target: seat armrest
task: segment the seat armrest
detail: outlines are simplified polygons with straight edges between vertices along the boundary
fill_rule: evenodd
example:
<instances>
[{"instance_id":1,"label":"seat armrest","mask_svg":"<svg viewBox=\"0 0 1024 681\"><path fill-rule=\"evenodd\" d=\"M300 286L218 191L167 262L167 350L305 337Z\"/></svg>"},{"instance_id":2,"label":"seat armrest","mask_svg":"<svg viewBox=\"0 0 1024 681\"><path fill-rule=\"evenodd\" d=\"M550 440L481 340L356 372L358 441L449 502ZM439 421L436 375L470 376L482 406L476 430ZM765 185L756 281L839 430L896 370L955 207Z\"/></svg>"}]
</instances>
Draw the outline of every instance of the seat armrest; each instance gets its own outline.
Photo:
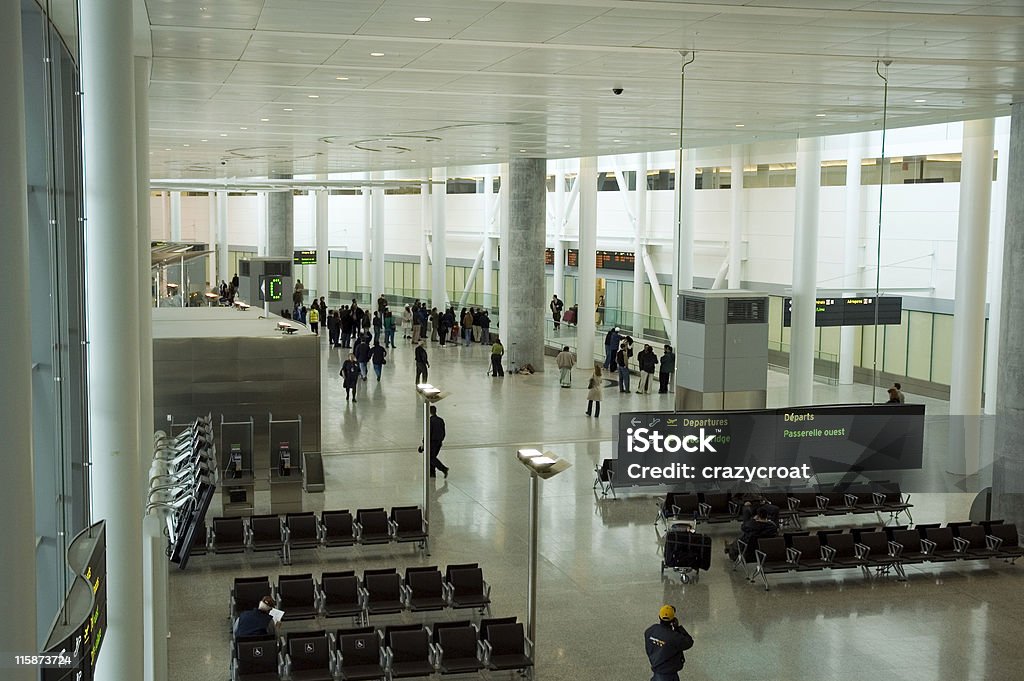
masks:
<instances>
[{"instance_id":1,"label":"seat armrest","mask_svg":"<svg viewBox=\"0 0 1024 681\"><path fill-rule=\"evenodd\" d=\"M970 544L967 540L960 537L954 537L953 540L954 550L958 553L966 553L969 548Z\"/></svg>"},{"instance_id":2,"label":"seat armrest","mask_svg":"<svg viewBox=\"0 0 1024 681\"><path fill-rule=\"evenodd\" d=\"M405 584L403 583L399 585L400 593L400 600L408 607L410 604L412 593L411 589Z\"/></svg>"},{"instance_id":3,"label":"seat armrest","mask_svg":"<svg viewBox=\"0 0 1024 681\"><path fill-rule=\"evenodd\" d=\"M904 549L903 545L898 543L894 541L888 541L889 555L892 557L897 558L901 557L902 553Z\"/></svg>"},{"instance_id":4,"label":"seat armrest","mask_svg":"<svg viewBox=\"0 0 1024 681\"><path fill-rule=\"evenodd\" d=\"M681 510L679 506L677 505L672 505L671 508L671 513L670 517L677 518L678 518L679 514Z\"/></svg>"},{"instance_id":5,"label":"seat armrest","mask_svg":"<svg viewBox=\"0 0 1024 681\"><path fill-rule=\"evenodd\" d=\"M365 607L368 601L368 591L365 587L361 586L357 589L360 604Z\"/></svg>"},{"instance_id":6,"label":"seat armrest","mask_svg":"<svg viewBox=\"0 0 1024 681\"><path fill-rule=\"evenodd\" d=\"M292 667L292 661L288 652L281 652L278 657L279 675L283 678L288 676Z\"/></svg>"},{"instance_id":7,"label":"seat armrest","mask_svg":"<svg viewBox=\"0 0 1024 681\"><path fill-rule=\"evenodd\" d=\"M432 665L436 668L438 667L443 657L443 650L439 643L428 642L429 650L429 658Z\"/></svg>"},{"instance_id":8,"label":"seat armrest","mask_svg":"<svg viewBox=\"0 0 1024 681\"><path fill-rule=\"evenodd\" d=\"M392 536L397 536L398 531L398 527L397 522L389 519L387 522L388 528L388 533Z\"/></svg>"},{"instance_id":9,"label":"seat armrest","mask_svg":"<svg viewBox=\"0 0 1024 681\"><path fill-rule=\"evenodd\" d=\"M999 550L1003 542L1001 538L996 537L992 535L987 535L985 538L988 549L993 550Z\"/></svg>"},{"instance_id":10,"label":"seat armrest","mask_svg":"<svg viewBox=\"0 0 1024 681\"><path fill-rule=\"evenodd\" d=\"M821 545L821 556L824 561L831 563L833 560L837 551L834 547L826 545Z\"/></svg>"},{"instance_id":11,"label":"seat armrest","mask_svg":"<svg viewBox=\"0 0 1024 681\"><path fill-rule=\"evenodd\" d=\"M856 506L858 500L857 495L853 494L845 494L844 499L847 506Z\"/></svg>"},{"instance_id":12,"label":"seat armrest","mask_svg":"<svg viewBox=\"0 0 1024 681\"><path fill-rule=\"evenodd\" d=\"M382 650L384 665L386 668L390 668L394 658L394 654L391 646L385 646Z\"/></svg>"},{"instance_id":13,"label":"seat armrest","mask_svg":"<svg viewBox=\"0 0 1024 681\"><path fill-rule=\"evenodd\" d=\"M854 548L855 556L860 560L866 559L870 553L870 547L862 543L855 543Z\"/></svg>"},{"instance_id":14,"label":"seat armrest","mask_svg":"<svg viewBox=\"0 0 1024 681\"><path fill-rule=\"evenodd\" d=\"M874 504L879 506L884 504L885 500L885 494L881 492L873 492L872 497Z\"/></svg>"},{"instance_id":15,"label":"seat armrest","mask_svg":"<svg viewBox=\"0 0 1024 681\"><path fill-rule=\"evenodd\" d=\"M711 505L704 502L698 504L699 513L699 517L704 518L708 518L711 510Z\"/></svg>"},{"instance_id":16,"label":"seat armrest","mask_svg":"<svg viewBox=\"0 0 1024 681\"><path fill-rule=\"evenodd\" d=\"M282 542L286 543L290 541L290 530L282 521L281 528L281 532Z\"/></svg>"},{"instance_id":17,"label":"seat armrest","mask_svg":"<svg viewBox=\"0 0 1024 681\"><path fill-rule=\"evenodd\" d=\"M799 509L800 503L800 499L793 497L787 497L787 503L789 510L795 511Z\"/></svg>"},{"instance_id":18,"label":"seat armrest","mask_svg":"<svg viewBox=\"0 0 1024 681\"><path fill-rule=\"evenodd\" d=\"M484 596L488 598L490 598L491 589L491 585L485 580L483 580L483 584Z\"/></svg>"},{"instance_id":19,"label":"seat armrest","mask_svg":"<svg viewBox=\"0 0 1024 681\"><path fill-rule=\"evenodd\" d=\"M353 521L353 533L356 539L361 539L363 531L362 524L356 521Z\"/></svg>"},{"instance_id":20,"label":"seat armrest","mask_svg":"<svg viewBox=\"0 0 1024 681\"><path fill-rule=\"evenodd\" d=\"M762 567L767 555L762 551L756 548L755 552L755 556L757 563L758 567Z\"/></svg>"},{"instance_id":21,"label":"seat armrest","mask_svg":"<svg viewBox=\"0 0 1024 681\"><path fill-rule=\"evenodd\" d=\"M492 649L491 645L489 641L480 641L479 644L481 646L482 658L482 663L489 665L492 653Z\"/></svg>"},{"instance_id":22,"label":"seat armrest","mask_svg":"<svg viewBox=\"0 0 1024 681\"><path fill-rule=\"evenodd\" d=\"M788 547L786 550L786 562L794 564L798 564L801 556L802 552L792 547Z\"/></svg>"},{"instance_id":23,"label":"seat armrest","mask_svg":"<svg viewBox=\"0 0 1024 681\"><path fill-rule=\"evenodd\" d=\"M936 543L934 541L926 539L921 540L922 549L922 553L928 555L932 555L936 547Z\"/></svg>"},{"instance_id":24,"label":"seat armrest","mask_svg":"<svg viewBox=\"0 0 1024 681\"><path fill-rule=\"evenodd\" d=\"M534 656L534 642L528 637L524 637L525 644L524 648L526 656L532 660Z\"/></svg>"},{"instance_id":25,"label":"seat armrest","mask_svg":"<svg viewBox=\"0 0 1024 681\"><path fill-rule=\"evenodd\" d=\"M442 583L442 597L447 603L451 603L453 597L454 591L453 587L448 583Z\"/></svg>"},{"instance_id":26,"label":"seat armrest","mask_svg":"<svg viewBox=\"0 0 1024 681\"><path fill-rule=\"evenodd\" d=\"M741 558L745 555L748 547L746 542L740 540L736 540L736 542L738 553Z\"/></svg>"},{"instance_id":27,"label":"seat armrest","mask_svg":"<svg viewBox=\"0 0 1024 681\"><path fill-rule=\"evenodd\" d=\"M739 515L740 505L739 503L732 499L729 499L728 504L729 512L735 516Z\"/></svg>"},{"instance_id":28,"label":"seat armrest","mask_svg":"<svg viewBox=\"0 0 1024 681\"><path fill-rule=\"evenodd\" d=\"M827 509L828 505L828 497L820 495L815 497L816 505L819 510L823 510Z\"/></svg>"}]
</instances>

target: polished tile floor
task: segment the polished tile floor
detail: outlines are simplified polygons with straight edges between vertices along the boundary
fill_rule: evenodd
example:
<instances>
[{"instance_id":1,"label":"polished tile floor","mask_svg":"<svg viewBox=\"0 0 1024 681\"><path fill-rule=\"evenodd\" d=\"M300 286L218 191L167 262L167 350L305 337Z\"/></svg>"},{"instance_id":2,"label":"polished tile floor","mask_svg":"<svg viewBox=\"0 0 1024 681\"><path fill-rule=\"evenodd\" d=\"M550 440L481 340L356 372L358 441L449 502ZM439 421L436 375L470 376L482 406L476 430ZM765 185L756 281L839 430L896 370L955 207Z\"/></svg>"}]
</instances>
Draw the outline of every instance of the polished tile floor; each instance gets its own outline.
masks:
<instances>
[{"instance_id":1,"label":"polished tile floor","mask_svg":"<svg viewBox=\"0 0 1024 681\"><path fill-rule=\"evenodd\" d=\"M673 603L696 641L682 678L710 680L867 679L1020 679L1024 670L1022 566L998 562L909 568L906 583L891 577L864 579L859 572L775 576L769 593L728 569L718 546L737 532L734 526L711 527L716 545L712 569L695 584L683 584L672 574L660 575L659 529L652 524L656 510L652 493L611 500L594 498L592 468L611 451L612 419L621 410L671 409L672 395L625 395L606 388L601 419L584 416L587 373L575 371L572 388L561 389L552 359L542 375L487 377L487 347L430 347L430 381L451 394L438 407L447 424L447 439L441 457L451 468L451 478L431 481L431 557L422 557L410 545L323 550L295 554L293 566L283 567L270 555L196 556L186 573L171 574L171 680L225 679L228 667L228 593L233 576L270 575L379 567L479 562L492 586L493 615L526 615L527 475L515 459L515 448L525 445L549 449L574 462L571 470L542 484L537 678L552 681L649 679L642 636L662 603ZM380 384L372 377L360 387L358 404L346 403L338 375L342 354L323 345L323 435L327 492L307 496L306 510L420 503L423 490L419 445L421 413L413 388L412 349L393 350ZM966 494L926 494L913 496L917 522L965 519L973 496ZM864 386L815 386L817 402L850 402L869 398ZM769 405L785 403L786 376L771 374ZM379 619L380 624L419 621L408 615ZM928 400L930 414L948 409L943 402ZM266 499L257 499L257 511L267 511Z\"/></svg>"}]
</instances>

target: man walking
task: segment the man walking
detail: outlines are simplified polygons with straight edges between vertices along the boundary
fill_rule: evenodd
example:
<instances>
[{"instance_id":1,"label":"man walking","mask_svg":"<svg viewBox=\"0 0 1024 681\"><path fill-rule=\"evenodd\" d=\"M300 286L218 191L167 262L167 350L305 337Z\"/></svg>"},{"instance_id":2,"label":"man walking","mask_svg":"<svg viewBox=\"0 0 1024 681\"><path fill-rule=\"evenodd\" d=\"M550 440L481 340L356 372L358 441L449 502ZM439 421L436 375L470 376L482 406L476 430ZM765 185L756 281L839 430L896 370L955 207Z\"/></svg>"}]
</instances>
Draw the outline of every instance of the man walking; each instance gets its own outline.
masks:
<instances>
[{"instance_id":1,"label":"man walking","mask_svg":"<svg viewBox=\"0 0 1024 681\"><path fill-rule=\"evenodd\" d=\"M445 423L443 419L437 415L437 411L436 406L431 405L429 409L430 415L430 441L429 445L430 467L430 477L436 477L436 471L441 470L445 478L448 478L449 468L438 459L439 452L443 444L445 437ZM422 453L424 448L421 444L418 450Z\"/></svg>"},{"instance_id":2,"label":"man walking","mask_svg":"<svg viewBox=\"0 0 1024 681\"><path fill-rule=\"evenodd\" d=\"M571 371L576 362L576 358L570 350L569 346L563 346L562 351L556 356L556 364L560 370L560 387L567 388L571 386Z\"/></svg>"},{"instance_id":3,"label":"man walking","mask_svg":"<svg viewBox=\"0 0 1024 681\"><path fill-rule=\"evenodd\" d=\"M554 331L559 332L562 313L564 305L563 301L558 298L556 293L549 304L549 307L551 311L554 325Z\"/></svg>"},{"instance_id":4,"label":"man walking","mask_svg":"<svg viewBox=\"0 0 1024 681\"><path fill-rule=\"evenodd\" d=\"M678 673L683 667L685 663L684 651L692 648L694 641L688 632L679 624L674 606L664 604L659 612L659 622L648 628L644 634L646 651L651 665L652 675L651 681L679 681Z\"/></svg>"},{"instance_id":5,"label":"man walking","mask_svg":"<svg viewBox=\"0 0 1024 681\"><path fill-rule=\"evenodd\" d=\"M416 366L416 378L415 382L417 385L427 381L429 364L427 352L425 349L423 340L419 340L414 353L414 357Z\"/></svg>"}]
</instances>

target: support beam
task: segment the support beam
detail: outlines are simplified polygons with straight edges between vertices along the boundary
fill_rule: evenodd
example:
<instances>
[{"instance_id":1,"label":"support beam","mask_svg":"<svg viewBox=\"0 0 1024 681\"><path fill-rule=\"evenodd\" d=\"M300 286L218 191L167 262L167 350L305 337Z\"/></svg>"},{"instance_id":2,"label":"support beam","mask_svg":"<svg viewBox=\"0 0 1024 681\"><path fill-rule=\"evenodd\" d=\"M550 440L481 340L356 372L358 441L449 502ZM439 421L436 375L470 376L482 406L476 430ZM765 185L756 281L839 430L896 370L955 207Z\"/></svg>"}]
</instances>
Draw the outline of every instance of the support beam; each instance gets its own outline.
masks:
<instances>
[{"instance_id":1,"label":"support beam","mask_svg":"<svg viewBox=\"0 0 1024 681\"><path fill-rule=\"evenodd\" d=\"M989 250L988 306L989 318L987 334L984 403L984 414L995 415L997 410L998 396L998 364L1000 331L1002 324L1001 311L1004 247L1003 238L1006 219L1008 162L1009 156L1009 134L1002 134L1002 125L996 138L998 156L997 160L996 179L993 189L994 204L991 224L993 225Z\"/></svg>"},{"instance_id":2,"label":"support beam","mask_svg":"<svg viewBox=\"0 0 1024 681\"><path fill-rule=\"evenodd\" d=\"M134 105L134 65L131 42L125 38L132 35L132 4L127 0L109 0L93 4L78 16L83 99L84 161L87 230L86 251L86 291L89 344L89 426L93 519L106 519L107 559L107 624L94 678L103 681L144 678L144 637L142 559L143 471L141 466L139 409L140 399L140 317L137 285L124 286L124 282L138 282L138 227ZM119 305L109 304L112 291L118 291Z\"/></svg>"},{"instance_id":3,"label":"support beam","mask_svg":"<svg viewBox=\"0 0 1024 681\"><path fill-rule=\"evenodd\" d=\"M646 326L643 311L644 298L643 294L647 282L645 278L644 258L646 254L647 206L646 184L647 164L647 153L639 154L636 178L636 207L633 221L634 239L634 275L632 308L633 312L632 321L633 335L638 339L642 337ZM619 189L625 199L628 194L628 184L620 184ZM621 176L621 172L616 175Z\"/></svg>"},{"instance_id":4,"label":"support beam","mask_svg":"<svg viewBox=\"0 0 1024 681\"><path fill-rule=\"evenodd\" d=\"M554 256L553 261L553 292L561 300L565 301L565 257L564 242L565 206L566 202L564 160L558 160L557 169L554 176L555 186L553 237Z\"/></svg>"},{"instance_id":5,"label":"support beam","mask_svg":"<svg viewBox=\"0 0 1024 681\"><path fill-rule=\"evenodd\" d=\"M268 237L267 256L285 259L291 261L294 255L294 196L292 190L269 192L268 197ZM271 173L270 179L292 179L292 175L284 173Z\"/></svg>"},{"instance_id":6,"label":"support beam","mask_svg":"<svg viewBox=\"0 0 1024 681\"><path fill-rule=\"evenodd\" d=\"M499 304L498 308L499 316L499 333L508 355L505 363L509 363L515 358L510 355L512 349L509 331L510 279L510 268L507 263L510 237L510 224L509 220L510 210L510 172L509 163L501 164L501 174L499 200L499 287Z\"/></svg>"},{"instance_id":7,"label":"support beam","mask_svg":"<svg viewBox=\"0 0 1024 681\"><path fill-rule=\"evenodd\" d=\"M507 253L503 251L504 265L509 271L509 287L515 294L510 296L507 310L503 311L518 366L530 364L540 373L544 369L544 325L548 310L544 282L545 215L546 209L546 160L534 158L517 158L510 161L509 204L509 241Z\"/></svg>"},{"instance_id":8,"label":"support beam","mask_svg":"<svg viewBox=\"0 0 1024 681\"><path fill-rule=\"evenodd\" d=\"M181 206L181 191L172 191L170 194L170 241L174 242L178 242L182 241ZM147 203L149 195L147 191Z\"/></svg>"},{"instance_id":9,"label":"support beam","mask_svg":"<svg viewBox=\"0 0 1024 681\"><path fill-rule=\"evenodd\" d=\"M211 191L207 193L208 201L208 210L209 218L207 234L207 242L210 253L207 259L207 275L211 285L219 287L221 281L217 277L217 267L218 263L217 259L218 217L216 192ZM163 295L163 291L158 291L158 304Z\"/></svg>"},{"instance_id":10,"label":"support beam","mask_svg":"<svg viewBox=\"0 0 1024 681\"><path fill-rule=\"evenodd\" d=\"M370 187L363 187L361 190L363 201L362 249L360 281L356 291L366 291L368 298L368 305L373 305L372 279L372 214L373 210L372 191Z\"/></svg>"},{"instance_id":11,"label":"support beam","mask_svg":"<svg viewBox=\"0 0 1024 681\"><path fill-rule=\"evenodd\" d=\"M446 190L447 168L439 168L434 171L431 195L432 211L432 228L431 307L435 307L439 310L444 310L447 302L446 271L447 258L446 253Z\"/></svg>"},{"instance_id":12,"label":"support beam","mask_svg":"<svg viewBox=\"0 0 1024 681\"><path fill-rule=\"evenodd\" d=\"M257 193L257 255L260 257L266 257L268 249L268 192L261 191Z\"/></svg>"},{"instance_id":13,"label":"support beam","mask_svg":"<svg viewBox=\"0 0 1024 681\"><path fill-rule=\"evenodd\" d=\"M432 214L431 205L430 182L422 182L420 186L421 193L420 230L421 237L420 244L419 290L414 297L427 301L430 287L429 264L429 247L428 234L431 228Z\"/></svg>"},{"instance_id":14,"label":"support beam","mask_svg":"<svg viewBox=\"0 0 1024 681\"><path fill-rule=\"evenodd\" d=\"M744 145L734 144L731 148L731 171L730 175L731 221L729 256L728 289L738 289L742 288L741 281L742 239L746 224L746 212L744 186L744 165L745 149Z\"/></svg>"},{"instance_id":15,"label":"support beam","mask_svg":"<svg viewBox=\"0 0 1024 681\"><path fill-rule=\"evenodd\" d=\"M385 196L383 187L374 187L371 193L372 208L371 241L372 250L370 303L374 305L377 298L384 294L385 280L385 268L384 264L385 256Z\"/></svg>"},{"instance_id":16,"label":"support beam","mask_svg":"<svg viewBox=\"0 0 1024 681\"><path fill-rule=\"evenodd\" d=\"M229 249L228 236L229 232L228 217L228 195L226 191L218 191L216 196L217 204L217 242L216 247L218 276L222 280L230 282L235 273L229 271ZM182 286L183 306L187 304L187 292L184 288L184 280Z\"/></svg>"},{"instance_id":17,"label":"support beam","mask_svg":"<svg viewBox=\"0 0 1024 681\"><path fill-rule=\"evenodd\" d=\"M317 254L317 264L315 270L315 280L314 284L317 296L321 296L328 300L329 294L329 192L325 190L318 190L315 194L315 212L314 217L316 250ZM324 174L321 179L328 179Z\"/></svg>"},{"instance_id":18,"label":"support beam","mask_svg":"<svg viewBox=\"0 0 1024 681\"><path fill-rule=\"evenodd\" d=\"M456 307L459 310L466 306L469 294L473 287L478 270L479 271L484 255L484 246L481 245L474 260L471 270L468 276L463 290L460 296L458 304ZM444 311L439 308L439 313Z\"/></svg>"},{"instance_id":19,"label":"support beam","mask_svg":"<svg viewBox=\"0 0 1024 681\"><path fill-rule=\"evenodd\" d=\"M0 428L8 454L4 464L5 490L0 496L0 517L13 520L0 524L0 543L4 548L5 559L0 561L0 581L4 590L4 604L10 615L0 619L0 638L6 651L27 653L39 650L37 639L35 516L33 471L32 400L31 303L29 283L29 245L26 154L26 135L21 3L0 3L0 93L0 150L0 205L4 206L4 218L0 223L0 289L5 293L0 299L0 314L6 327L16 331L5 334L3 351L0 355L0 383L7 394L21 396L7 401L0 413ZM39 669L28 665L16 666L8 664L3 677L10 681L33 681L39 677Z\"/></svg>"},{"instance_id":20,"label":"support beam","mask_svg":"<svg viewBox=\"0 0 1024 681\"><path fill-rule=\"evenodd\" d=\"M789 403L794 406L812 404L813 398L815 321L820 192L820 170L822 154L822 138L801 138L797 140L796 199L793 258L793 289L789 381Z\"/></svg>"},{"instance_id":21,"label":"support beam","mask_svg":"<svg viewBox=\"0 0 1024 681\"><path fill-rule=\"evenodd\" d=\"M580 158L580 166L574 188L579 197L579 246L577 292L579 314L577 324L578 363L583 368L589 370L595 363L596 304L597 300L596 283L596 238L597 216L597 161L595 157Z\"/></svg>"},{"instance_id":22,"label":"support beam","mask_svg":"<svg viewBox=\"0 0 1024 681\"><path fill-rule=\"evenodd\" d=\"M849 135L845 200L845 218L843 258L843 285L851 295L860 289L861 269L859 259L859 251L862 225L861 196L862 163L868 140L866 132ZM854 354L856 327L844 326L840 332L839 373L839 383L845 385L854 384Z\"/></svg>"},{"instance_id":23,"label":"support beam","mask_svg":"<svg viewBox=\"0 0 1024 681\"><path fill-rule=\"evenodd\" d=\"M487 174L484 178L483 207L484 207L482 244L483 248L482 263L483 268L482 272L483 280L482 290L483 294L483 307L488 308L493 308L496 302L493 298L493 272L494 220L496 212L495 198L493 198L493 175Z\"/></svg>"}]
</instances>

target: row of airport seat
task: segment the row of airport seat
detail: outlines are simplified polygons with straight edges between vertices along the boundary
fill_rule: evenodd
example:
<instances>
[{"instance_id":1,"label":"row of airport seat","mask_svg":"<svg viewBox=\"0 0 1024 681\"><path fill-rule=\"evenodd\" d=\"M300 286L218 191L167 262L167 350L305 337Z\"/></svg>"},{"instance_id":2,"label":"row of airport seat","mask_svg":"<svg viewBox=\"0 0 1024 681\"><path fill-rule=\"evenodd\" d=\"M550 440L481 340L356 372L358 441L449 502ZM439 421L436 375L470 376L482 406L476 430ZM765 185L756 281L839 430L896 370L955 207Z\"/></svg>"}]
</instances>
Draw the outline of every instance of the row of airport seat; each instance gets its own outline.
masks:
<instances>
[{"instance_id":1,"label":"row of airport seat","mask_svg":"<svg viewBox=\"0 0 1024 681\"><path fill-rule=\"evenodd\" d=\"M898 521L900 514L905 514L912 523L910 495L902 492L897 482L883 485L853 486L838 489L823 487L799 491L764 491L755 495L733 493L729 491L709 492L669 492L658 503L658 514L655 521L684 520L696 523L722 523L740 520L743 504L749 500L753 506L770 504L778 508L778 518L772 518L782 524L792 524L800 528L800 519L816 517L832 517L850 514L876 514L881 522L883 514L889 514L891 521Z\"/></svg>"},{"instance_id":2,"label":"row of airport seat","mask_svg":"<svg viewBox=\"0 0 1024 681\"><path fill-rule=\"evenodd\" d=\"M445 610L473 609L490 614L490 586L484 578L481 568L475 563L448 565L443 574L438 566L407 567L404 576L399 575L397 568L366 569L360 579L353 571L324 572L317 582L311 573L279 576L276 585L272 585L268 576L235 579L231 591L229 612L232 623L244 611L255 607L265 595L273 595L279 609L284 611L283 622L323 618L352 617L355 624L368 624L370 615L384 615L405 612L424 612Z\"/></svg>"},{"instance_id":3,"label":"row of airport seat","mask_svg":"<svg viewBox=\"0 0 1024 681\"><path fill-rule=\"evenodd\" d=\"M755 552L756 562L747 573L747 579L753 583L759 576L765 589L769 590L768 575L792 572L811 572L832 569L860 568L867 577L873 569L876 574L896 573L901 581L906 579L905 564L944 563L956 561L1000 559L1013 563L1024 554L1016 525L996 521L977 523L963 521L949 523L944 527L937 523L920 525L910 528L903 526L849 530L825 530L812 534L808 532L788 533L780 537L758 539ZM746 568L747 547L741 540L737 564Z\"/></svg>"},{"instance_id":4,"label":"row of airport seat","mask_svg":"<svg viewBox=\"0 0 1024 681\"><path fill-rule=\"evenodd\" d=\"M280 555L284 564L291 564L292 551L328 547L366 546L393 543L416 543L424 553L428 550L428 527L419 506L394 506L389 513L382 507L359 509L354 514L346 509L321 512L290 513L283 515L259 515L248 517L222 517L213 519L211 532L204 548L215 554L274 551Z\"/></svg>"},{"instance_id":5,"label":"row of airport seat","mask_svg":"<svg viewBox=\"0 0 1024 681\"><path fill-rule=\"evenodd\" d=\"M297 681L363 681L441 677L451 675L478 675L484 670L518 672L531 679L534 664L533 643L525 636L523 625L513 617L481 620L479 627L468 621L436 623L429 628L421 624L388 626L383 628L362 627L332 631L291 632L280 638L272 636L239 639L233 643L231 670L231 681L274 681L278 679Z\"/></svg>"}]
</instances>

